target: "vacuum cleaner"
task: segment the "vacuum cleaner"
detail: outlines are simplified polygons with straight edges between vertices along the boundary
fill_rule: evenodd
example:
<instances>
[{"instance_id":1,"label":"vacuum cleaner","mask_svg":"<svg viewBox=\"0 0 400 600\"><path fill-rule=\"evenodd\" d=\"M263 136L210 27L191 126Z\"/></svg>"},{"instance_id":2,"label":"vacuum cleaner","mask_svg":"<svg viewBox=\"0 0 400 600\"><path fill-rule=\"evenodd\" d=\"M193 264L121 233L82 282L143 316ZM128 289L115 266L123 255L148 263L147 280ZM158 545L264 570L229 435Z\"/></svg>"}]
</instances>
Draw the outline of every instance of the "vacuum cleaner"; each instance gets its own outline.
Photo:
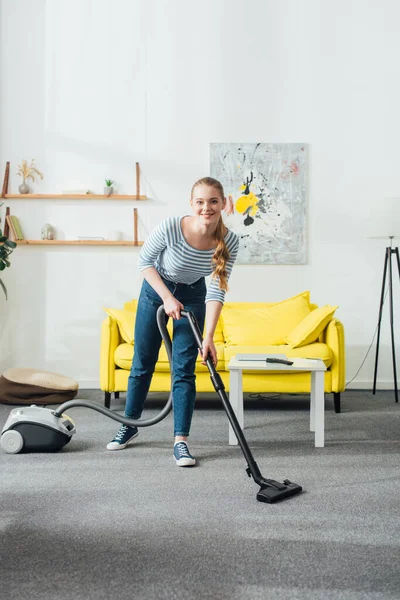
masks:
<instances>
[{"instance_id":1,"label":"vacuum cleaner","mask_svg":"<svg viewBox=\"0 0 400 600\"><path fill-rule=\"evenodd\" d=\"M94 403L79 399L67 401L54 410L33 405L29 407L13 408L2 430L0 441L1 448L8 453L31 452L53 452L59 450L69 443L76 431L75 424L65 411L73 407L86 407L97 411L112 419L129 426L144 427L153 425L165 418L172 409L172 384L171 390L166 404L159 414L151 418L136 420L127 418ZM214 388L221 400L227 416L234 431L247 464L246 472L260 487L256 497L259 502L274 503L303 492L301 486L286 479L282 483L263 477L251 451L227 396L223 382L209 355L206 362ZM166 325L167 319L164 308L160 306L157 312L157 323L166 348L169 361L172 365L172 344ZM199 349L202 349L203 339L196 318L191 311L181 310L181 316L188 319Z\"/></svg>"}]
</instances>

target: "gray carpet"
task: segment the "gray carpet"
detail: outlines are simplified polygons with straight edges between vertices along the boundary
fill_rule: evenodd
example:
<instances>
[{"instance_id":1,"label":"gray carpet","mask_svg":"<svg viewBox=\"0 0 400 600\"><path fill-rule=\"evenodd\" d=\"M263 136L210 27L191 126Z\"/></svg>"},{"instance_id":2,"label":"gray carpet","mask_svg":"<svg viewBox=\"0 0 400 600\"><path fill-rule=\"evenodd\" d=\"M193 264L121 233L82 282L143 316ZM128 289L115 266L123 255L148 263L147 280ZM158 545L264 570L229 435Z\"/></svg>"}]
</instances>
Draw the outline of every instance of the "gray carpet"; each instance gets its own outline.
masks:
<instances>
[{"instance_id":1,"label":"gray carpet","mask_svg":"<svg viewBox=\"0 0 400 600\"><path fill-rule=\"evenodd\" d=\"M189 446L198 459L198 467L191 469L176 468L172 456L172 414L159 424L142 430L135 444L120 452L106 452L105 445L113 436L118 424L89 409L71 409L70 414L77 424L77 434L61 452L54 454L0 454L1 515L1 597L22 600L89 599L282 600L371 600L400 598L399 548L400 544L400 406L394 403L393 392L380 392L374 397L368 392L349 391L342 395L343 412L335 415L331 395L326 397L326 448L315 448L309 430L309 402L305 395L247 401L245 433L263 475L281 480L286 477L304 486L305 493L273 506L256 502L257 485L246 476L244 459L239 448L227 445L227 418L211 394L199 396ZM83 390L78 397L102 402L101 392ZM146 416L156 413L160 396L153 396ZM0 427L4 424L11 407L0 405ZM123 399L112 402L115 409L123 409Z\"/></svg>"}]
</instances>

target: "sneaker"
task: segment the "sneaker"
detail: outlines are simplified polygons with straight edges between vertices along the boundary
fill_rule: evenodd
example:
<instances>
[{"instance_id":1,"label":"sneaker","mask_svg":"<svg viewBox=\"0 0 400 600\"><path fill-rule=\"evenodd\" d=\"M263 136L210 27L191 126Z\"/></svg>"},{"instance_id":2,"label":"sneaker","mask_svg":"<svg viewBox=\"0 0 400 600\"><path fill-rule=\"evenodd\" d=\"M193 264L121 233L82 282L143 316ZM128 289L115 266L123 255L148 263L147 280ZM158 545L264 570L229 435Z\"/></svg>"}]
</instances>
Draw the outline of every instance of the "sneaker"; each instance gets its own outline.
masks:
<instances>
[{"instance_id":1,"label":"sneaker","mask_svg":"<svg viewBox=\"0 0 400 600\"><path fill-rule=\"evenodd\" d=\"M138 436L139 432L137 427L132 427L124 425L121 425L119 430L116 435L114 439L106 446L107 450L120 450L125 449L132 440Z\"/></svg>"},{"instance_id":2,"label":"sneaker","mask_svg":"<svg viewBox=\"0 0 400 600\"><path fill-rule=\"evenodd\" d=\"M175 442L174 449L174 456L177 466L195 466L196 462L195 458L190 454L186 441Z\"/></svg>"}]
</instances>

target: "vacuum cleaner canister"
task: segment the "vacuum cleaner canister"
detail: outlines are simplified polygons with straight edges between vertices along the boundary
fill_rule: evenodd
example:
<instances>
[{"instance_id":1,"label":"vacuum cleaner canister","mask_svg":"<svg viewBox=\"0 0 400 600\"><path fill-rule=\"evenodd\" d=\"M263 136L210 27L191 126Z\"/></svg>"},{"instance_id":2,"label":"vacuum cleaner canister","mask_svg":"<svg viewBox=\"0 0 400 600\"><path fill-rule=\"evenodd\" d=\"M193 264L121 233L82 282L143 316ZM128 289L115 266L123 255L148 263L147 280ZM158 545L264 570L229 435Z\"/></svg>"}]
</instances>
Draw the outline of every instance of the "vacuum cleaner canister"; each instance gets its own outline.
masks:
<instances>
[{"instance_id":1,"label":"vacuum cleaner canister","mask_svg":"<svg viewBox=\"0 0 400 600\"><path fill-rule=\"evenodd\" d=\"M60 418L54 414L53 410L32 405L28 407L16 408L12 410L1 432L0 444L2 449L7 453L18 453L22 451L35 452L53 452L61 449L69 442L72 436L76 431L75 425L71 419L66 414L62 414Z\"/></svg>"}]
</instances>

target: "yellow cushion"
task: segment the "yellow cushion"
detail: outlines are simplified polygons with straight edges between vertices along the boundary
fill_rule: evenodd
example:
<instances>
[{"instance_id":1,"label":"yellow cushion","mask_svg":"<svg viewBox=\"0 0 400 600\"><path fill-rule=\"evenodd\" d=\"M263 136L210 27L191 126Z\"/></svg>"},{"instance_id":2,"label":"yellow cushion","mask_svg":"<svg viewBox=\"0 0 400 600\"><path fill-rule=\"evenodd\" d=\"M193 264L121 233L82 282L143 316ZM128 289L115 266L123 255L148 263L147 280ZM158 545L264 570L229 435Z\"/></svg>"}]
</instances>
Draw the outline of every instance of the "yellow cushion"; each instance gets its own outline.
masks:
<instances>
[{"instance_id":1,"label":"yellow cushion","mask_svg":"<svg viewBox=\"0 0 400 600\"><path fill-rule=\"evenodd\" d=\"M134 332L136 316L136 310L119 309L109 308L103 308L106 313L110 315L117 323L122 339L126 342L132 344L134 343ZM171 338L173 337L173 322L170 318L167 325L167 329Z\"/></svg>"},{"instance_id":2,"label":"yellow cushion","mask_svg":"<svg viewBox=\"0 0 400 600\"><path fill-rule=\"evenodd\" d=\"M123 309L125 310L136 311L137 307L138 300L136 299L131 299L133 300L124 303Z\"/></svg>"},{"instance_id":3,"label":"yellow cushion","mask_svg":"<svg viewBox=\"0 0 400 600\"><path fill-rule=\"evenodd\" d=\"M136 313L130 310L126 310L110 308L103 308L106 313L114 319L117 323L122 339L128 343L133 344L134 332L135 321Z\"/></svg>"},{"instance_id":4,"label":"yellow cushion","mask_svg":"<svg viewBox=\"0 0 400 600\"><path fill-rule=\"evenodd\" d=\"M338 306L325 305L314 310L307 315L285 338L286 343L292 348L296 348L307 345L317 340L322 331L323 331L332 318L332 317Z\"/></svg>"},{"instance_id":5,"label":"yellow cushion","mask_svg":"<svg viewBox=\"0 0 400 600\"><path fill-rule=\"evenodd\" d=\"M218 344L224 344L224 338L223 334L222 321L221 316L218 320L214 334L213 339L215 345ZM205 331L203 337L204 338L205 336Z\"/></svg>"},{"instance_id":6,"label":"yellow cushion","mask_svg":"<svg viewBox=\"0 0 400 600\"><path fill-rule=\"evenodd\" d=\"M267 305L262 303L257 306L253 303L240 303L224 306L222 310L223 331L227 346L248 345L264 345L285 344L285 337L310 313L309 290L278 303Z\"/></svg>"},{"instance_id":7,"label":"yellow cushion","mask_svg":"<svg viewBox=\"0 0 400 600\"><path fill-rule=\"evenodd\" d=\"M124 328L124 322L128 321L128 326L130 326L130 316L123 316L119 315L118 319L115 315L115 314L120 313L131 312L136 313L138 300L133 298L131 301L124 303L124 309L104 309L109 315L114 317L117 322L119 327L119 319L123 328ZM220 317L216 326L213 339L215 344L220 343L224 344L224 339L222 327L222 320ZM132 336L126 335L125 330L123 335L121 328L120 327L121 336L124 340L129 343L133 343L133 335L135 319L134 317L133 323ZM168 323L167 328L172 339L173 329L173 320L169 319ZM203 333L203 337L205 337L205 330Z\"/></svg>"},{"instance_id":8,"label":"yellow cushion","mask_svg":"<svg viewBox=\"0 0 400 600\"><path fill-rule=\"evenodd\" d=\"M213 339L215 344L220 343L224 343L224 339L222 327L222 321L219 317L216 327ZM137 307L138 299L132 299L131 301L124 303L124 309L134 311L136 311ZM168 330L172 338L172 319L169 319L168 326ZM205 334L202 335L205 337Z\"/></svg>"},{"instance_id":9,"label":"yellow cushion","mask_svg":"<svg viewBox=\"0 0 400 600\"><path fill-rule=\"evenodd\" d=\"M158 360L156 364L156 372L162 372L169 371L169 364L166 349L164 344L162 344L160 350ZM217 357L218 361L217 366L217 371L224 370L225 366L224 357L224 344L215 344L217 353ZM198 354L196 363L196 367L195 372L208 371L207 365L201 365L202 357Z\"/></svg>"},{"instance_id":10,"label":"yellow cushion","mask_svg":"<svg viewBox=\"0 0 400 600\"><path fill-rule=\"evenodd\" d=\"M132 345L127 343L123 343L118 346L114 354L114 360L116 365L122 369L130 370L132 362L134 349ZM168 358L164 343L162 343L159 354L158 360L155 368L155 372L169 372L170 370ZM218 358L217 371L223 371L225 367L224 354L224 344L215 344ZM195 373L208 371L207 366L201 364L200 354L197 358Z\"/></svg>"}]
</instances>

